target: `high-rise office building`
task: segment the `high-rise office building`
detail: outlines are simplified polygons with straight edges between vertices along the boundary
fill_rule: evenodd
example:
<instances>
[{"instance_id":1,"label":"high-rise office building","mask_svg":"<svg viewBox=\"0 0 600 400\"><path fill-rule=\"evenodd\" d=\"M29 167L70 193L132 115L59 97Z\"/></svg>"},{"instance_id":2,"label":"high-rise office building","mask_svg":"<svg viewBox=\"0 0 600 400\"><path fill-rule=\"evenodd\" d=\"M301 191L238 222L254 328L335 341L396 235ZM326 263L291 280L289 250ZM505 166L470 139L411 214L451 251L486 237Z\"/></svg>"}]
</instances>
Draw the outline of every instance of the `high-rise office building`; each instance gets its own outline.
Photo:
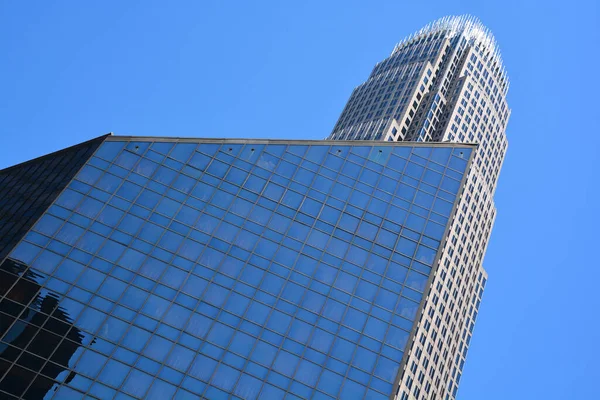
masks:
<instances>
[{"instance_id":1,"label":"high-rise office building","mask_svg":"<svg viewBox=\"0 0 600 400\"><path fill-rule=\"evenodd\" d=\"M434 266L433 278L427 289L401 368L398 397L402 399L454 399L456 395L487 275L482 264L496 213L493 196L507 147L505 132L510 112L505 99L509 84L497 44L492 34L475 17L445 17L429 25L399 43L389 57L376 65L367 81L355 88L329 139L477 143L472 165L468 173L465 191L460 198L457 213L453 216L448 234L444 239L438 265Z\"/></svg>"},{"instance_id":2,"label":"high-rise office building","mask_svg":"<svg viewBox=\"0 0 600 400\"><path fill-rule=\"evenodd\" d=\"M455 328L424 327L420 310L436 272L460 199L466 195L465 184L475 151L473 144L358 141L293 141L141 138L106 136L0 171L0 227L3 237L0 252L0 399L387 399L396 396L403 361L414 347L410 338L416 324L443 337L454 337ZM448 357L444 346L438 357ZM425 347L421 359L429 356Z\"/></svg>"},{"instance_id":3,"label":"high-rise office building","mask_svg":"<svg viewBox=\"0 0 600 400\"><path fill-rule=\"evenodd\" d=\"M0 171L0 398L15 399L166 399L455 399L486 279L482 263L496 211L492 199L507 144L504 132L509 114L505 99L508 83L493 36L472 18L454 17L437 21L397 45L390 57L377 65L367 81L355 89L328 141L181 139L106 136Z\"/></svg>"}]
</instances>

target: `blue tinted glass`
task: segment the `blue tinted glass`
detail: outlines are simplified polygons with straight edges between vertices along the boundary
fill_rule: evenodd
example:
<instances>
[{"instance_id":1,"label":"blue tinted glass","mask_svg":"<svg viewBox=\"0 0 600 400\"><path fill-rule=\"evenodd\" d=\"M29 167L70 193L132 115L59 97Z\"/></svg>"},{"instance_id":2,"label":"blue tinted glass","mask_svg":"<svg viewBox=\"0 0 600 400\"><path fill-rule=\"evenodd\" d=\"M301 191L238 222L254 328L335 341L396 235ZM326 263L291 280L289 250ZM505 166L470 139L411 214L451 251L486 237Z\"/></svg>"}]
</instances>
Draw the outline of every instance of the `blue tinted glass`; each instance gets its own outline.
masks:
<instances>
[{"instance_id":1,"label":"blue tinted glass","mask_svg":"<svg viewBox=\"0 0 600 400\"><path fill-rule=\"evenodd\" d=\"M58 299L66 324L74 325L67 343L73 343L72 387L102 398L230 398L311 398L388 398L424 291L469 157L440 147L382 146L352 146L169 142L118 142L105 142L34 228L9 256L49 276L37 277L44 289L35 295Z\"/></svg>"}]
</instances>

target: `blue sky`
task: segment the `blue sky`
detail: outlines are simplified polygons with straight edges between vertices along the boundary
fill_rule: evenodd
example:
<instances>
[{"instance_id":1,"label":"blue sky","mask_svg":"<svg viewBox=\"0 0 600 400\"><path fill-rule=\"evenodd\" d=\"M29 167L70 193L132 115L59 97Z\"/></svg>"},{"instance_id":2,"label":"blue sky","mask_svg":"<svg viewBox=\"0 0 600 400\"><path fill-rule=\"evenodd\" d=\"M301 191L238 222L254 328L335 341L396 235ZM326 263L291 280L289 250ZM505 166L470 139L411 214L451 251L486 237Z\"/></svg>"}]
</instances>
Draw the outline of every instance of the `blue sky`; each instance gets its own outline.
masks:
<instances>
[{"instance_id":1,"label":"blue sky","mask_svg":"<svg viewBox=\"0 0 600 400\"><path fill-rule=\"evenodd\" d=\"M201 1L162 2L142 1L66 2L1 2L0 7L0 93L0 169L106 133L155 136L290 138L321 139L330 132L353 87L365 80L374 64L387 56L397 41L427 23L444 15L469 13L478 16L496 35L512 82L508 98L513 113L508 128L509 148L496 194L498 216L484 264L490 275L459 393L459 399L568 399L600 398L598 385L600 350L599 298L600 262L595 252L600 215L597 205L600 192L600 134L595 118L598 114L600 26L599 5L592 1L431 1L426 2L376 1L229 2Z\"/></svg>"}]
</instances>

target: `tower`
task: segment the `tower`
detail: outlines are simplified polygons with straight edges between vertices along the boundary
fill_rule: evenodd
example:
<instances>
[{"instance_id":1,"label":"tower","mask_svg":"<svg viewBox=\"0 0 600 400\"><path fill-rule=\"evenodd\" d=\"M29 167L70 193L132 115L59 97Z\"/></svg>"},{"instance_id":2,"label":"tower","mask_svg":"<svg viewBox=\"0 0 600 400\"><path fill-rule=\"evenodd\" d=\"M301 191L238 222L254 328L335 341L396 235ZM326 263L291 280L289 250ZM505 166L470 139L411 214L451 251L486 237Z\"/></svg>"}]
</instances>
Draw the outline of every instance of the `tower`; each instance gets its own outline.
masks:
<instances>
[{"instance_id":1,"label":"tower","mask_svg":"<svg viewBox=\"0 0 600 400\"><path fill-rule=\"evenodd\" d=\"M398 395L401 399L455 398L487 274L482 265L496 212L493 196L507 147L505 131L510 112L506 100L509 83L497 44L491 32L472 16L445 17L430 24L397 44L390 56L376 65L367 80L354 89L329 139L475 143L477 147L464 191L444 242L442 251L410 340L410 351L406 351L399 378Z\"/></svg>"}]
</instances>

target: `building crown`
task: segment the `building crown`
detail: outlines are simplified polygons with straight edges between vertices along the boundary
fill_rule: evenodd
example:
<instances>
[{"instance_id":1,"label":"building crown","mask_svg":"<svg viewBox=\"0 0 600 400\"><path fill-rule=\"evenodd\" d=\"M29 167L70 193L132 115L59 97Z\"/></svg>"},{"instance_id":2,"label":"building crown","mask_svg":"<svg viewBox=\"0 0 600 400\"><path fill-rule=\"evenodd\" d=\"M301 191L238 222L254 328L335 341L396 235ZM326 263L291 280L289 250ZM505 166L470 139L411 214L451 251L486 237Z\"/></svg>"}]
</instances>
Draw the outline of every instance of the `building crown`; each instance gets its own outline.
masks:
<instances>
[{"instance_id":1,"label":"building crown","mask_svg":"<svg viewBox=\"0 0 600 400\"><path fill-rule=\"evenodd\" d=\"M491 31L476 17L469 15L461 15L459 16L447 16L439 19L428 24L416 32L402 39L394 48L391 54L393 55L405 47L425 37L431 36L437 33L442 33L446 35L448 39L462 36L469 44L478 47L480 51L484 56L493 69L505 83L504 88L505 94L508 90L509 82L502 59L500 50L495 38Z\"/></svg>"}]
</instances>

